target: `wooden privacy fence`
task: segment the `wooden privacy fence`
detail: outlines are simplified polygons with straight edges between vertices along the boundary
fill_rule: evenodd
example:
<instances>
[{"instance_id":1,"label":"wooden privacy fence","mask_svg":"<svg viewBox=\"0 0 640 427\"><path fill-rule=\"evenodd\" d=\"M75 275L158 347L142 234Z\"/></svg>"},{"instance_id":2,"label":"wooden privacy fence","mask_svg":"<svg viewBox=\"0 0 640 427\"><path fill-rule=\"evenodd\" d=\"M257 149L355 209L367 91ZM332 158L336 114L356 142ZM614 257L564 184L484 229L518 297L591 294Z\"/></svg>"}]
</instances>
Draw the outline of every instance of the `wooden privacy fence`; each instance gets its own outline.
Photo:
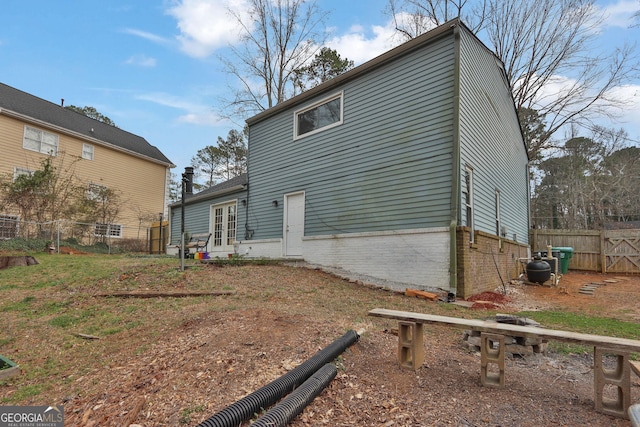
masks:
<instances>
[{"instance_id":1,"label":"wooden privacy fence","mask_svg":"<svg viewBox=\"0 0 640 427\"><path fill-rule=\"evenodd\" d=\"M154 254L161 254L165 253L165 249L168 242L169 231L168 226L168 221L157 221L152 223L150 227L148 237L148 247L149 253Z\"/></svg>"},{"instance_id":2,"label":"wooden privacy fence","mask_svg":"<svg viewBox=\"0 0 640 427\"><path fill-rule=\"evenodd\" d=\"M548 244L554 247L572 247L574 252L569 264L569 269L614 273L640 273L640 229L610 230L558 230L534 229L529 232L533 252L545 251Z\"/></svg>"}]
</instances>

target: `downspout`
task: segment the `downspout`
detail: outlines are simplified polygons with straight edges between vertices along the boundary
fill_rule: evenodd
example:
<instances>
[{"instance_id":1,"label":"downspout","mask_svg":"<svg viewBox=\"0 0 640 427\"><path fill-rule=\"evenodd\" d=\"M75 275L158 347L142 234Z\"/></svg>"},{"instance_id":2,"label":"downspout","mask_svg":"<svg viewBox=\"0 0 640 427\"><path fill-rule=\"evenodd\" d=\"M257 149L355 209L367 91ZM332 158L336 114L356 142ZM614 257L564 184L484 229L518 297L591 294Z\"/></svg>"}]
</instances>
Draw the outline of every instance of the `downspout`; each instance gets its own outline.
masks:
<instances>
[{"instance_id":1,"label":"downspout","mask_svg":"<svg viewBox=\"0 0 640 427\"><path fill-rule=\"evenodd\" d=\"M249 229L249 221L248 223L249 218L250 198L249 199L250 193L249 164L249 157L250 137L250 133L251 129L249 126L247 133L247 146L246 171L247 175L246 194L245 198L246 202L245 209L245 226L244 239L249 241L252 237L252 234ZM245 127L249 125L245 123Z\"/></svg>"},{"instance_id":2,"label":"downspout","mask_svg":"<svg viewBox=\"0 0 640 427\"><path fill-rule=\"evenodd\" d=\"M460 28L457 24L453 29L454 35L454 87L453 110L452 172L451 197L450 238L450 288L449 292L457 296L457 225L459 213L460 193L460 134L459 129L460 117Z\"/></svg>"}]
</instances>

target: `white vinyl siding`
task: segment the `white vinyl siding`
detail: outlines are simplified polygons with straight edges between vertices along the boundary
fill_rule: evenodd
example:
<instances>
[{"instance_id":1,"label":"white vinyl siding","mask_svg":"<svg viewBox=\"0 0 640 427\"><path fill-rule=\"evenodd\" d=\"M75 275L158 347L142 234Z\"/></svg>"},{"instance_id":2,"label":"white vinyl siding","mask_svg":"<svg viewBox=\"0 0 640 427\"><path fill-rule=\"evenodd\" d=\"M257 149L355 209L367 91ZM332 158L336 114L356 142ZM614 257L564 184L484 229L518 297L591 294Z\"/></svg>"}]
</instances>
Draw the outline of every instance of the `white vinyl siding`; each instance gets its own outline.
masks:
<instances>
[{"instance_id":1,"label":"white vinyl siding","mask_svg":"<svg viewBox=\"0 0 640 427\"><path fill-rule=\"evenodd\" d=\"M25 126L24 131L23 148L49 155L56 156L58 147L58 136L54 134L37 129L29 126Z\"/></svg>"},{"instance_id":2,"label":"white vinyl siding","mask_svg":"<svg viewBox=\"0 0 640 427\"><path fill-rule=\"evenodd\" d=\"M343 92L324 99L304 109L294 112L294 139L314 134L323 130L342 124L343 120Z\"/></svg>"}]
</instances>

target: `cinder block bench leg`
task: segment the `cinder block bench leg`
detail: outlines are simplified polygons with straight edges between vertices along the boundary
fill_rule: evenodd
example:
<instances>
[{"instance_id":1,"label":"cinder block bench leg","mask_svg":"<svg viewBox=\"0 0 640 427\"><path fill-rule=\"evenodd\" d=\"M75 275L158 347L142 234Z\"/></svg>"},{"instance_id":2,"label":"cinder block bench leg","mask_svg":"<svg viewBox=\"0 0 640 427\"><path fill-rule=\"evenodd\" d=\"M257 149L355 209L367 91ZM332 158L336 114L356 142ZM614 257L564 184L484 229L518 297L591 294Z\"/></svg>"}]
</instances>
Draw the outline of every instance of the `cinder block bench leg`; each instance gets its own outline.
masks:
<instances>
[{"instance_id":1,"label":"cinder block bench leg","mask_svg":"<svg viewBox=\"0 0 640 427\"><path fill-rule=\"evenodd\" d=\"M398 355L400 366L416 370L421 367L424 361L424 349L423 324L419 323L400 321L398 331Z\"/></svg>"},{"instance_id":2,"label":"cinder block bench leg","mask_svg":"<svg viewBox=\"0 0 640 427\"><path fill-rule=\"evenodd\" d=\"M481 333L481 383L483 386L496 387L503 387L505 382L505 337L502 335L485 333ZM491 373L489 367L495 364L498 369L498 374ZM498 348L493 347L497 342Z\"/></svg>"},{"instance_id":3,"label":"cinder block bench leg","mask_svg":"<svg viewBox=\"0 0 640 427\"><path fill-rule=\"evenodd\" d=\"M596 411L621 418L628 419L628 409L630 405L630 372L629 353L605 348L594 347L594 371L595 407ZM613 354L616 358L616 366L612 369L607 369L604 365L603 357L608 354ZM614 388L616 396L614 399L604 397L604 389L608 386Z\"/></svg>"}]
</instances>

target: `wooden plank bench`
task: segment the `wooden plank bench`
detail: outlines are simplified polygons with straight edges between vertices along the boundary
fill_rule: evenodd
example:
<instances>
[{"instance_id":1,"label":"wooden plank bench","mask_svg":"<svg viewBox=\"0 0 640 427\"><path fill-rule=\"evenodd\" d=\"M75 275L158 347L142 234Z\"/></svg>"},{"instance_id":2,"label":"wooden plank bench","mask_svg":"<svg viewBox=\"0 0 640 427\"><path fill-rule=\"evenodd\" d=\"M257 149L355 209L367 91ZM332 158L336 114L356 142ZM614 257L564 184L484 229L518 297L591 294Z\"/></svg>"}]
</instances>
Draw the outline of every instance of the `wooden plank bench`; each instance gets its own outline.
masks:
<instances>
[{"instance_id":1,"label":"wooden plank bench","mask_svg":"<svg viewBox=\"0 0 640 427\"><path fill-rule=\"evenodd\" d=\"M630 352L640 352L640 340L603 336L529 326L524 326L473 319L468 319L376 308L368 312L370 316L399 320L398 336L399 340L398 355L401 366L417 368L421 366L424 358L422 331L423 324L440 324L474 330L481 332L481 383L486 386L503 386L505 377L504 372L504 336L510 336L529 338L540 338L544 340L553 340L594 347L594 398L596 411L622 418L629 419L628 409L631 405L630 374L631 369ZM617 400L603 399L603 391L606 384L617 389ZM617 367L612 370L604 367L603 358L612 354L617 357ZM488 366L496 364L499 370L499 375L491 375Z\"/></svg>"},{"instance_id":2,"label":"wooden plank bench","mask_svg":"<svg viewBox=\"0 0 640 427\"><path fill-rule=\"evenodd\" d=\"M202 249L206 249L212 233L197 233L191 235L187 243L184 244L187 250L195 248L196 252L200 252Z\"/></svg>"}]
</instances>

